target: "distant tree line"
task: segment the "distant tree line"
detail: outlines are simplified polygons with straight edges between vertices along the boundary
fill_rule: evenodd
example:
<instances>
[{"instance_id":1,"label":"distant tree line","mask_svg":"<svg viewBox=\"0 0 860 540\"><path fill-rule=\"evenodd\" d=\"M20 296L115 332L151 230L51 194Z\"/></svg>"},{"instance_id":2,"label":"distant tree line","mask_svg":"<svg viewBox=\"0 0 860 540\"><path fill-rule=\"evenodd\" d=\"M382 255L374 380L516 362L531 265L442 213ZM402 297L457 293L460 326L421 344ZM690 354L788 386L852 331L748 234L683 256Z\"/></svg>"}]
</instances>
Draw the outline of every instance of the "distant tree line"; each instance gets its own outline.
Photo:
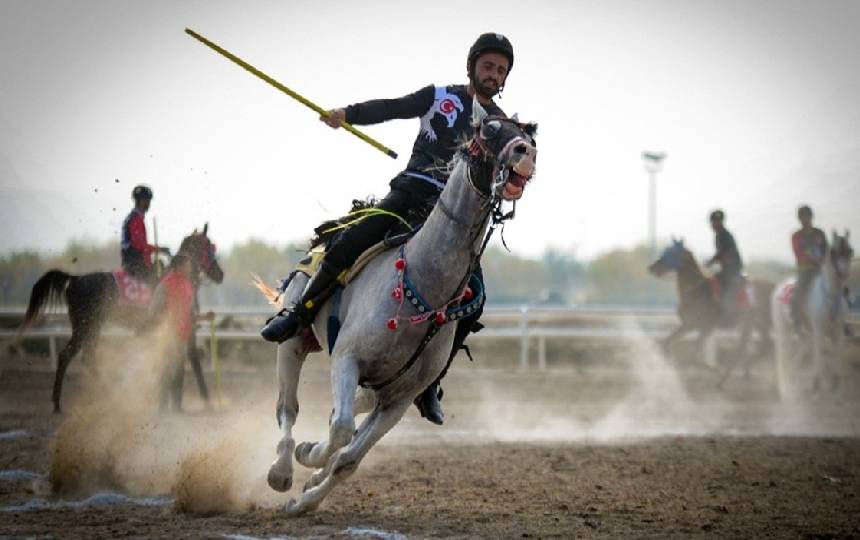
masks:
<instances>
[{"instance_id":1,"label":"distant tree line","mask_svg":"<svg viewBox=\"0 0 860 540\"><path fill-rule=\"evenodd\" d=\"M482 260L490 304L599 304L622 305L674 305L676 298L674 277L655 278L646 271L652 261L646 246L610 250L588 261L579 258L572 252L550 249L538 258L522 257L495 246L487 250ZM251 273L257 274L271 285L286 277L304 254L304 246L296 244L279 247L251 239L217 255L225 274L225 282L220 286L206 285L201 292L201 302L208 306L265 306L262 297L251 285ZM26 305L33 284L48 269L56 268L75 274L113 269L119 267L119 249L116 242L101 244L77 241L70 243L61 253L15 252L0 256L0 305ZM774 262L753 262L746 267L749 275L776 281L792 273L791 266ZM860 268L854 268L854 282L860 281Z\"/></svg>"}]
</instances>

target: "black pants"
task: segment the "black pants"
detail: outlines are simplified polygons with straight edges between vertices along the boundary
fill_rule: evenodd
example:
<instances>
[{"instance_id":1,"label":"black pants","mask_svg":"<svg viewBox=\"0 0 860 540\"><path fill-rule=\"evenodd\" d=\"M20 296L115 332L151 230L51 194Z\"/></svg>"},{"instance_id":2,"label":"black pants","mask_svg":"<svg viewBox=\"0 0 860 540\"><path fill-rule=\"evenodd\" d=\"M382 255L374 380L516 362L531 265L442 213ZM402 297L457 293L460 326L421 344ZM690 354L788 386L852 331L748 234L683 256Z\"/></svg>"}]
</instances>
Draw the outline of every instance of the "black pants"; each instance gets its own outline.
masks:
<instances>
[{"instance_id":1,"label":"black pants","mask_svg":"<svg viewBox=\"0 0 860 540\"><path fill-rule=\"evenodd\" d=\"M399 221L396 217L385 215L371 215L346 228L327 250L324 261L335 274L352 266L360 254L375 244L383 240L387 232L393 228ZM405 190L393 189L378 203L376 207L406 219L411 210L423 207L426 203L419 194L414 194Z\"/></svg>"}]
</instances>

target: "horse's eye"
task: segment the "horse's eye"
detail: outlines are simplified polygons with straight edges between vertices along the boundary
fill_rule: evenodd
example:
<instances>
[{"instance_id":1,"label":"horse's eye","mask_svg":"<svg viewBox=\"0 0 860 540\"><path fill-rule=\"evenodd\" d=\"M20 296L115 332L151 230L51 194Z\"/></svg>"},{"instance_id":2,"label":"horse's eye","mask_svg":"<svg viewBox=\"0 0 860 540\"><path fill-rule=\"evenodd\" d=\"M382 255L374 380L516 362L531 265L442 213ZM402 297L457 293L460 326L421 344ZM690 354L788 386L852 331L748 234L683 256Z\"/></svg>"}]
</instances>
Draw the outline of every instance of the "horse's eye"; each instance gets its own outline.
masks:
<instances>
[{"instance_id":1,"label":"horse's eye","mask_svg":"<svg viewBox=\"0 0 860 540\"><path fill-rule=\"evenodd\" d=\"M482 124L481 131L481 137L485 139L490 139L495 137L498 133L501 127L501 123L497 120L492 120Z\"/></svg>"}]
</instances>

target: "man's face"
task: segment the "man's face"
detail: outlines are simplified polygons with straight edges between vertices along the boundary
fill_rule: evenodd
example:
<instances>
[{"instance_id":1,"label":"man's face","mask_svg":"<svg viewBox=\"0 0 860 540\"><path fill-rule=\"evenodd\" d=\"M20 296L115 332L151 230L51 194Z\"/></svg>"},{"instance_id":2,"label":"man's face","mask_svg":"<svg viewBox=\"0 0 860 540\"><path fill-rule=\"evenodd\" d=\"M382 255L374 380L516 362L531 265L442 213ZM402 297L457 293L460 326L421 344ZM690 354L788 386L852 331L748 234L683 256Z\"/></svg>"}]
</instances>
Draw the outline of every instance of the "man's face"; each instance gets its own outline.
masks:
<instances>
[{"instance_id":1,"label":"man's face","mask_svg":"<svg viewBox=\"0 0 860 540\"><path fill-rule=\"evenodd\" d=\"M497 94L500 88L504 85L510 65L506 56L497 52L488 52L481 55L476 59L474 68L474 77L472 83L477 93L486 98L491 98Z\"/></svg>"},{"instance_id":2,"label":"man's face","mask_svg":"<svg viewBox=\"0 0 860 540\"><path fill-rule=\"evenodd\" d=\"M718 219L711 219L710 222L711 227L714 232L719 232L722 228L722 222Z\"/></svg>"},{"instance_id":3,"label":"man's face","mask_svg":"<svg viewBox=\"0 0 860 540\"><path fill-rule=\"evenodd\" d=\"M151 199L147 199L143 198L144 199L139 199L138 204L138 208L140 208L143 212L147 212L148 211L150 207Z\"/></svg>"},{"instance_id":4,"label":"man's face","mask_svg":"<svg viewBox=\"0 0 860 540\"><path fill-rule=\"evenodd\" d=\"M812 224L812 216L807 214L806 214L801 213L798 217L802 227L810 227Z\"/></svg>"}]
</instances>

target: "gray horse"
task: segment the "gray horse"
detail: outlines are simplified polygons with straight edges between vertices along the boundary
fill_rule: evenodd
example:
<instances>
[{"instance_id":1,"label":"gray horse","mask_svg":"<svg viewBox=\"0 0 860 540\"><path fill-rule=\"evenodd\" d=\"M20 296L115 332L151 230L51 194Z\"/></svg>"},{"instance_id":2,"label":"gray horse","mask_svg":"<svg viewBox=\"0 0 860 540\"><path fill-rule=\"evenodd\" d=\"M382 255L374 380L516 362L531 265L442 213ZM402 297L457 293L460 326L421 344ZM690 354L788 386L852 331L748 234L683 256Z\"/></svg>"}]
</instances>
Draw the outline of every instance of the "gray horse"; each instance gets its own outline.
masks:
<instances>
[{"instance_id":1,"label":"gray horse","mask_svg":"<svg viewBox=\"0 0 860 540\"><path fill-rule=\"evenodd\" d=\"M276 413L283 435L277 447L278 456L268 472L268 484L277 491L287 491L292 485L293 470L292 455L304 466L318 470L309 479L299 500L291 499L286 510L291 516L314 510L335 486L352 474L368 451L401 419L415 398L442 372L453 343L455 323L443 324L444 314L454 319L458 302L470 299L465 282L479 257L492 216L497 215L502 200L518 200L534 171L536 152L534 141L536 124L522 124L513 119L490 117L475 101L473 119L477 135L451 163L452 172L446 186L422 228L399 250L390 250L374 258L343 291L337 315L343 324L331 354L331 377L334 402L328 441L295 445L291 432L298 413L297 388L303 361L318 343L328 343L326 322L333 308L332 300L321 309L311 329L279 345L277 359L280 390ZM308 278L298 273L282 296L286 306L299 300ZM410 300L417 294L426 305L421 311ZM438 333L426 343L430 325L437 325ZM354 416L369 413L357 430ZM403 286L406 273L410 287Z\"/></svg>"}]
</instances>

